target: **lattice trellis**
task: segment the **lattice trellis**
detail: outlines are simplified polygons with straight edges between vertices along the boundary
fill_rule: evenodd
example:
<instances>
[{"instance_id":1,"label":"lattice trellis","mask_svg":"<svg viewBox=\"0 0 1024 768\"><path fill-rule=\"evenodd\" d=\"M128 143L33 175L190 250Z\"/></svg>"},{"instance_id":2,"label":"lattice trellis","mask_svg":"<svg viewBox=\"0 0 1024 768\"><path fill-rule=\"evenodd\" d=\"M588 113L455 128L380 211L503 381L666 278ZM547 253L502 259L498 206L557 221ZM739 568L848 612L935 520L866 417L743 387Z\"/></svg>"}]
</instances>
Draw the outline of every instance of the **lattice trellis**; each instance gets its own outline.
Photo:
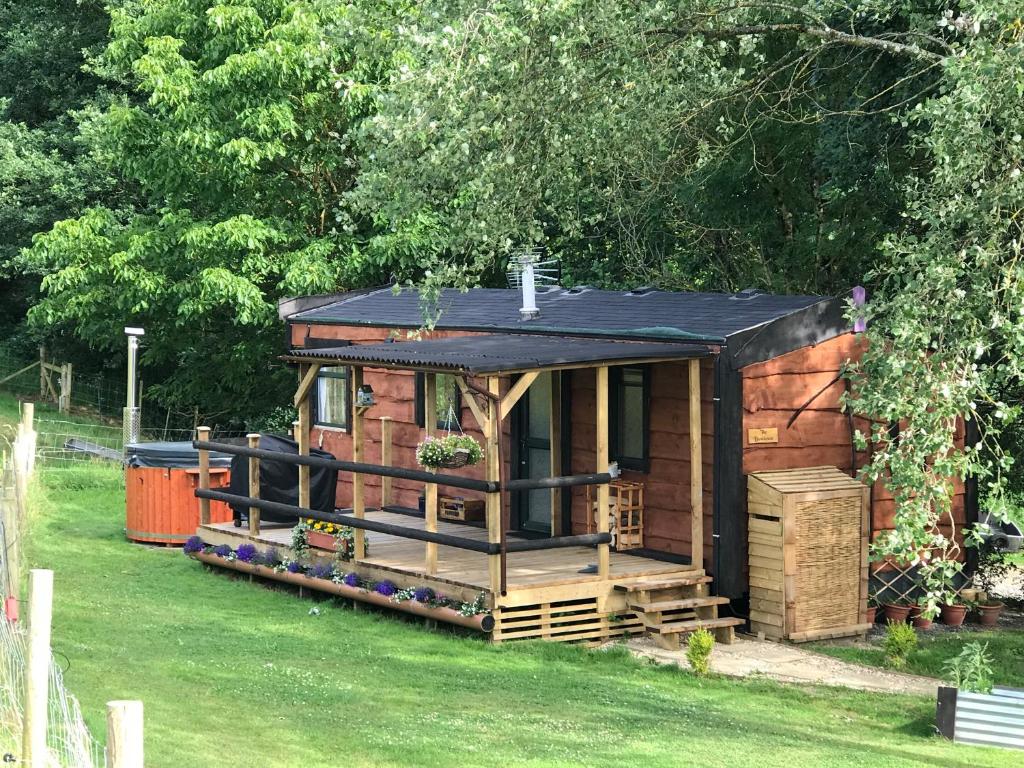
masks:
<instances>
[{"instance_id":1,"label":"lattice trellis","mask_svg":"<svg viewBox=\"0 0 1024 768\"><path fill-rule=\"evenodd\" d=\"M871 564L870 587L875 596L876 603L880 605L896 603L914 604L923 591L916 573L920 570L920 564L900 564L889 560ZM960 574L953 590L958 596L967 584L967 579Z\"/></svg>"}]
</instances>

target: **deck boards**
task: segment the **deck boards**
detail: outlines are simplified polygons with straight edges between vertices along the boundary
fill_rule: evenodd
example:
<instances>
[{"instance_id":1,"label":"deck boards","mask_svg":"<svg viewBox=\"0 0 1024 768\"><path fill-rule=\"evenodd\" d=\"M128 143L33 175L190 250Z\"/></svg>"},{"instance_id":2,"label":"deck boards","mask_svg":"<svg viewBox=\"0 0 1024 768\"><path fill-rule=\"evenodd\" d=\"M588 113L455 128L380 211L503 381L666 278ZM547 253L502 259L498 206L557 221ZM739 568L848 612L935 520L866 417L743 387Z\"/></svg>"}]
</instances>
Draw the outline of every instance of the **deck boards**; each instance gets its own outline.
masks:
<instances>
[{"instance_id":1,"label":"deck boards","mask_svg":"<svg viewBox=\"0 0 1024 768\"><path fill-rule=\"evenodd\" d=\"M579 572L598 561L596 550L585 547L573 547L544 551L508 553L507 581L509 590L593 582L599 581L598 575ZM425 574L425 543L382 533L368 532L368 555L364 563L416 575ZM486 591L489 583L486 555L439 545L436 578ZM688 570L687 566L623 553L611 552L610 577L618 580L676 573ZM288 548L291 542L291 527L265 525L254 542L260 545ZM413 516L377 510L367 510L368 519L404 526L423 529L424 519ZM486 529L438 520L438 532L486 541ZM219 523L201 527L200 536L205 530L249 539L247 529L234 527L232 523Z\"/></svg>"}]
</instances>

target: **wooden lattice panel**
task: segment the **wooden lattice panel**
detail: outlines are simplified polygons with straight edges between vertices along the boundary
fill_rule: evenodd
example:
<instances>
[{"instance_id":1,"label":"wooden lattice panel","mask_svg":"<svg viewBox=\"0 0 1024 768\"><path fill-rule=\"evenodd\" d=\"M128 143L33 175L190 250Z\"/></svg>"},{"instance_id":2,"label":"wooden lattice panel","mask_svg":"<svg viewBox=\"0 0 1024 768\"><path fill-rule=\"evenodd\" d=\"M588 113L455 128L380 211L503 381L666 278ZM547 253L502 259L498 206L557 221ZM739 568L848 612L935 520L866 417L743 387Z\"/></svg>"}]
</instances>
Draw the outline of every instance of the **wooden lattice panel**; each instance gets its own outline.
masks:
<instances>
[{"instance_id":1,"label":"wooden lattice panel","mask_svg":"<svg viewBox=\"0 0 1024 768\"><path fill-rule=\"evenodd\" d=\"M773 639L808 640L817 638L857 634L866 630L867 586L867 488L832 466L751 474L748 479L748 536L751 629Z\"/></svg>"}]
</instances>

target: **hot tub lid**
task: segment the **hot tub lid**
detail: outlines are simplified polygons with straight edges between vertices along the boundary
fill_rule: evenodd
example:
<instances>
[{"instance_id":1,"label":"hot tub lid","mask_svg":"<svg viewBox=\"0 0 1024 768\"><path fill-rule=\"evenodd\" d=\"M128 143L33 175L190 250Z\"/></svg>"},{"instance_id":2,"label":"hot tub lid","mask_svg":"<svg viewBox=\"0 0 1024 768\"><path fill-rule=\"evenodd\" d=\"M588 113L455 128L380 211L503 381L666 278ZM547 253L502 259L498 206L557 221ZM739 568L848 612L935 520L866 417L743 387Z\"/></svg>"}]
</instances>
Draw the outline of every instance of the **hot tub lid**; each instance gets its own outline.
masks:
<instances>
[{"instance_id":1,"label":"hot tub lid","mask_svg":"<svg viewBox=\"0 0 1024 768\"><path fill-rule=\"evenodd\" d=\"M191 442L160 441L156 442L135 443L126 445L126 464L130 467L193 468L199 467L199 451L193 447ZM232 455L210 451L210 467L230 468Z\"/></svg>"}]
</instances>

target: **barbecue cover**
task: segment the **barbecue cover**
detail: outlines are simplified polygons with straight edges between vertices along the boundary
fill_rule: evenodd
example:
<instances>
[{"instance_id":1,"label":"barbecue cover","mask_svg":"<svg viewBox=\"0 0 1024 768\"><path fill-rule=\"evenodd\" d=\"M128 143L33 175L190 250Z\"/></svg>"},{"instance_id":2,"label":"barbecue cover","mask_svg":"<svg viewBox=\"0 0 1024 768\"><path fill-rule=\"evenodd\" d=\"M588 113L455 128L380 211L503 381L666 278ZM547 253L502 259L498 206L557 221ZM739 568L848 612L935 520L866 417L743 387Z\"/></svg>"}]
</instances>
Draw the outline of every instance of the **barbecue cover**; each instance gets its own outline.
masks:
<instances>
[{"instance_id":1,"label":"barbecue cover","mask_svg":"<svg viewBox=\"0 0 1024 768\"><path fill-rule=\"evenodd\" d=\"M260 459L260 499L298 506L299 502L299 466ZM310 506L313 510L334 513L338 470L310 466ZM249 459L245 456L236 456L232 458L229 491L232 495L249 496ZM258 445L260 449L298 456L298 445L296 441L275 435L261 434ZM294 517L261 510L260 517L261 521L284 522L295 522ZM333 460L333 455L326 451L311 449L310 455ZM248 512L248 508L231 505L237 521Z\"/></svg>"}]
</instances>

